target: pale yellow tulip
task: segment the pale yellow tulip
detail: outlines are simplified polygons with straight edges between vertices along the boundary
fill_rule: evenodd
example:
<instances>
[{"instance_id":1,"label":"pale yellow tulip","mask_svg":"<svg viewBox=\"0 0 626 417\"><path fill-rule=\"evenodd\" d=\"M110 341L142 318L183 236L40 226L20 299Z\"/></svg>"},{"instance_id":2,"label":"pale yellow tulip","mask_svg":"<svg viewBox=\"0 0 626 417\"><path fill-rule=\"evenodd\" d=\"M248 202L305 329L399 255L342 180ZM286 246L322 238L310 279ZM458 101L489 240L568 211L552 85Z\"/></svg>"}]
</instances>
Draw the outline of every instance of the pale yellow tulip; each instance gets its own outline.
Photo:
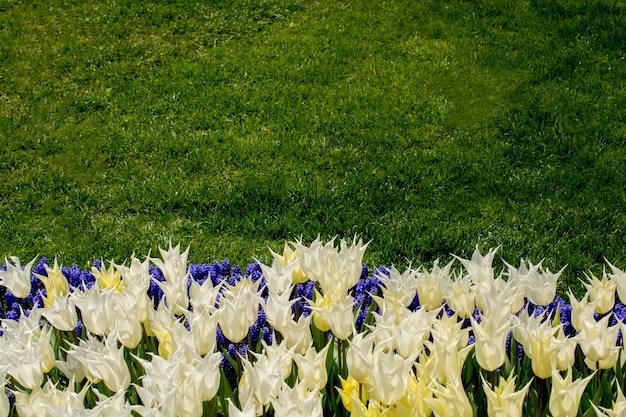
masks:
<instances>
[{"instance_id":1,"label":"pale yellow tulip","mask_svg":"<svg viewBox=\"0 0 626 417\"><path fill-rule=\"evenodd\" d=\"M516 391L515 381L516 377L511 373L507 379L500 377L498 387L493 387L485 381L481 373L483 388L487 398L488 406L487 412L489 417L521 417L524 399L529 389L532 379L520 390Z\"/></svg>"},{"instance_id":2,"label":"pale yellow tulip","mask_svg":"<svg viewBox=\"0 0 626 417\"><path fill-rule=\"evenodd\" d=\"M595 312L602 315L607 313L612 310L615 302L615 291L617 286L615 282L609 278L604 269L603 271L603 275L601 280L591 273L586 275L588 282L582 282L589 294L589 299L591 303L594 303L595 307Z\"/></svg>"},{"instance_id":3,"label":"pale yellow tulip","mask_svg":"<svg viewBox=\"0 0 626 417\"><path fill-rule=\"evenodd\" d=\"M453 262L451 262L442 268L438 267L438 258L434 263L432 270L419 274L416 281L418 297L421 307L427 310L435 310L441 307L446 292L446 286L449 279L450 272Z\"/></svg>"},{"instance_id":4,"label":"pale yellow tulip","mask_svg":"<svg viewBox=\"0 0 626 417\"><path fill-rule=\"evenodd\" d=\"M574 417L578 414L580 399L588 383L595 373L592 374L585 378L572 381L572 373L570 368L564 379L559 372L555 368L552 372L552 385L549 403L549 409L552 417Z\"/></svg>"}]
</instances>

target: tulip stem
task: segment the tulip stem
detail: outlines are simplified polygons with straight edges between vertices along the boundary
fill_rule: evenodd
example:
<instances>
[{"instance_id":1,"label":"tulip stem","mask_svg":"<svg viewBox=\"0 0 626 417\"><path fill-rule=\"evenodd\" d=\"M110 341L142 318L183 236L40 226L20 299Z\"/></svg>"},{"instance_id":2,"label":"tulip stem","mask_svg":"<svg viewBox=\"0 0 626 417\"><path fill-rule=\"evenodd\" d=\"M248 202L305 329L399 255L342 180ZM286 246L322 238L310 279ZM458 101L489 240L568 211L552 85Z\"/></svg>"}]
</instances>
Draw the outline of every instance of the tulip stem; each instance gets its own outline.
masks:
<instances>
[{"instance_id":1,"label":"tulip stem","mask_svg":"<svg viewBox=\"0 0 626 417\"><path fill-rule=\"evenodd\" d=\"M236 380L239 381L241 380L241 367L240 346L240 342L236 342L235 345L236 352L235 357L236 369L236 376L237 376Z\"/></svg>"},{"instance_id":2,"label":"tulip stem","mask_svg":"<svg viewBox=\"0 0 626 417\"><path fill-rule=\"evenodd\" d=\"M538 388L537 399L536 416L539 417L542 415L544 398L544 393L546 386L546 380L541 378L538 378L539 387Z\"/></svg>"}]
</instances>

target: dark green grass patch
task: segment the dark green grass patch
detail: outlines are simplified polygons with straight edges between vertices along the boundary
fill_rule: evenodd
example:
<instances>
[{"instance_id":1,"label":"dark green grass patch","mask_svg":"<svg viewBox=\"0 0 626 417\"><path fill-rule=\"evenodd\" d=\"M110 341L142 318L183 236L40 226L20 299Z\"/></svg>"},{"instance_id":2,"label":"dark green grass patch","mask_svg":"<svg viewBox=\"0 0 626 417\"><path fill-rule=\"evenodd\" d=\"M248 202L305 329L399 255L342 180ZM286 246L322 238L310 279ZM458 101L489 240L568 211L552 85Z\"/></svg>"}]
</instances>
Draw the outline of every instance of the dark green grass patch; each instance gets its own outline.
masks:
<instances>
[{"instance_id":1,"label":"dark green grass patch","mask_svg":"<svg viewBox=\"0 0 626 417\"><path fill-rule=\"evenodd\" d=\"M566 284L573 284L589 268L598 273L604 257L625 269L624 242L626 102L625 5L623 1L484 1L406 2L272 0L229 2L24 2L0 1L0 253L29 258L39 254L82 265L96 258L126 259L134 252L141 256L171 242L191 245L191 262L228 257L240 264L268 256L268 245L278 251L287 239L359 235L372 242L365 259L370 264L416 265L457 254L468 257L477 245L483 252L502 243L501 257L514 264L521 256L557 270L568 263Z\"/></svg>"}]
</instances>

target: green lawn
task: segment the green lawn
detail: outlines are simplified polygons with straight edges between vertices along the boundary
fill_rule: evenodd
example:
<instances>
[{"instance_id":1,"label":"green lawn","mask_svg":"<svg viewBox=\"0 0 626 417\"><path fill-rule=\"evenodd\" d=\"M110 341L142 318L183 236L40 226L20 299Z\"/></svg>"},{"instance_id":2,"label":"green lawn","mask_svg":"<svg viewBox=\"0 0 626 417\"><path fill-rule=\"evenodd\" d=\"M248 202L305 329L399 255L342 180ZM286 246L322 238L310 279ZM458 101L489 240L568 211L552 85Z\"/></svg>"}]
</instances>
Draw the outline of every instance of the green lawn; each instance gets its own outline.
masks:
<instances>
[{"instance_id":1,"label":"green lawn","mask_svg":"<svg viewBox=\"0 0 626 417\"><path fill-rule=\"evenodd\" d=\"M588 269L600 274L604 257L626 270L626 50L626 1L618 0L337 1L333 0L149 1L0 1L0 255L15 255L25 260L42 255L85 266L95 258L122 260L174 243L191 246L190 261L196 263L226 258L243 265L281 249L285 241L358 235L371 242L364 261L371 265L427 265L438 257L449 261L451 252L468 258L477 245L483 251L501 244L500 256L516 265L521 257L557 270L567 264L566 283L574 284Z\"/></svg>"}]
</instances>

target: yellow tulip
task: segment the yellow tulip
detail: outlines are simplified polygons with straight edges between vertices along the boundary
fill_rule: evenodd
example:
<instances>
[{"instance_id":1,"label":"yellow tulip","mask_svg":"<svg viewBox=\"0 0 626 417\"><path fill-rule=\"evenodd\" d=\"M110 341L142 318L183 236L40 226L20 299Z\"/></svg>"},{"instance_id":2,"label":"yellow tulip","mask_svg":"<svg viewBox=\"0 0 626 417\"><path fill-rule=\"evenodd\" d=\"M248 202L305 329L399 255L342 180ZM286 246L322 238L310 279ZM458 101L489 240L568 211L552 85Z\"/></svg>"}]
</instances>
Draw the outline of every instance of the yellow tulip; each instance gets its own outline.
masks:
<instances>
[{"instance_id":1,"label":"yellow tulip","mask_svg":"<svg viewBox=\"0 0 626 417\"><path fill-rule=\"evenodd\" d=\"M415 372L411 371L408 378L406 391L403 397L396 401L395 408L398 416L407 417L419 417L428 416L432 413L432 409L425 400L425 399L434 397L432 391L428 388L429 378L424 375L418 379Z\"/></svg>"},{"instance_id":2,"label":"yellow tulip","mask_svg":"<svg viewBox=\"0 0 626 417\"><path fill-rule=\"evenodd\" d=\"M321 331L332 331L333 335L339 339L345 340L352 334L354 327L354 315L353 311L354 299L351 295L344 295L338 298L327 295L321 295L316 289L316 298L314 303L310 307L313 312L313 322Z\"/></svg>"},{"instance_id":3,"label":"yellow tulip","mask_svg":"<svg viewBox=\"0 0 626 417\"><path fill-rule=\"evenodd\" d=\"M351 413L352 409L352 399L354 394L356 393L356 398L359 398L359 391L361 394L360 401L365 402L366 398L364 392L361 388L361 384L353 377L349 374L346 380L340 376L341 388L336 387L336 389L340 395L344 408Z\"/></svg>"},{"instance_id":4,"label":"yellow tulip","mask_svg":"<svg viewBox=\"0 0 626 417\"><path fill-rule=\"evenodd\" d=\"M385 417L389 416L390 412L389 408L383 406L376 401L371 399L367 402L367 407L358 397L358 393L353 393L352 398L352 406L351 417Z\"/></svg>"},{"instance_id":5,"label":"yellow tulip","mask_svg":"<svg viewBox=\"0 0 626 417\"><path fill-rule=\"evenodd\" d=\"M37 274L33 274L44 284L46 291L46 296L43 298L44 306L48 308L52 307L52 303L55 297L60 297L69 293L69 284L57 262L57 259L55 258L53 267L51 269L48 265L44 265L46 270L47 276Z\"/></svg>"},{"instance_id":6,"label":"yellow tulip","mask_svg":"<svg viewBox=\"0 0 626 417\"><path fill-rule=\"evenodd\" d=\"M113 290L121 292L124 284L119 272L115 267L112 261L108 269L102 264L100 269L96 268L95 266L91 268L91 273L96 279L96 281L101 290Z\"/></svg>"},{"instance_id":7,"label":"yellow tulip","mask_svg":"<svg viewBox=\"0 0 626 417\"><path fill-rule=\"evenodd\" d=\"M298 251L293 249L286 243L283 251L283 255L281 259L284 267L291 263L295 262L296 266L292 272L292 284L302 283L306 282L308 279L303 272L302 267L300 260L300 255Z\"/></svg>"}]
</instances>

